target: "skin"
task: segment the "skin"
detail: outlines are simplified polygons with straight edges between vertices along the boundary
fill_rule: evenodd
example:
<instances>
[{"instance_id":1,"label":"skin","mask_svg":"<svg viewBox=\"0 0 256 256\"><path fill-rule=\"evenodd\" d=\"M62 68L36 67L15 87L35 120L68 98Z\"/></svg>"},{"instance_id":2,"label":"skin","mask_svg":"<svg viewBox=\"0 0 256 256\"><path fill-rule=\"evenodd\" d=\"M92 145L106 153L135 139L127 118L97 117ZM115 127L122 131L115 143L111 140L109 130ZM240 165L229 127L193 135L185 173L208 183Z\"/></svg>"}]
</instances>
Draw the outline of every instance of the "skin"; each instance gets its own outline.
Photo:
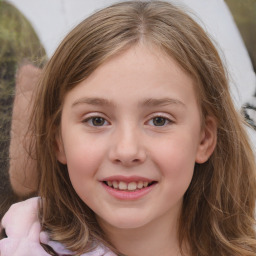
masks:
<instances>
[{"instance_id":1,"label":"skin","mask_svg":"<svg viewBox=\"0 0 256 256\"><path fill-rule=\"evenodd\" d=\"M67 165L72 184L80 198L95 212L100 225L118 250L127 255L157 255L161 256L170 255L180 255L177 237L177 224L181 209L183 196L192 179L195 162L202 163L208 159L214 148L216 140L216 125L212 118L206 118L206 124L202 129L201 114L196 97L194 81L179 66L174 60L166 56L156 48L139 44L112 58L99 67L90 77L79 84L65 96L63 108L60 134L57 140L59 146L57 156L60 162ZM137 199L118 199L108 192L102 181L111 179L115 174L125 178L134 177L146 178L156 182L149 192Z\"/></svg>"}]
</instances>

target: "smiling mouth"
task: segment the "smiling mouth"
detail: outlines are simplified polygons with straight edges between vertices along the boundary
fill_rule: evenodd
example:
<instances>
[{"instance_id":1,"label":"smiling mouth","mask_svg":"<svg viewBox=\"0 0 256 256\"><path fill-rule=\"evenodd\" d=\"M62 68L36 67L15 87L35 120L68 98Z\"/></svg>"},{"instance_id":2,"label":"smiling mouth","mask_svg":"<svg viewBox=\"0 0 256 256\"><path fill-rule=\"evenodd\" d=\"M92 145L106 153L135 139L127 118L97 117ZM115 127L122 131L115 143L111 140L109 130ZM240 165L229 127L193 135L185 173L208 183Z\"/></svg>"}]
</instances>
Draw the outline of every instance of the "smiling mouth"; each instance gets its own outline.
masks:
<instances>
[{"instance_id":1,"label":"smiling mouth","mask_svg":"<svg viewBox=\"0 0 256 256\"><path fill-rule=\"evenodd\" d=\"M109 187L113 188L117 190L124 191L136 191L141 190L145 188L149 187L156 183L156 181L149 182L147 181L130 182L118 181L103 181L103 183Z\"/></svg>"}]
</instances>

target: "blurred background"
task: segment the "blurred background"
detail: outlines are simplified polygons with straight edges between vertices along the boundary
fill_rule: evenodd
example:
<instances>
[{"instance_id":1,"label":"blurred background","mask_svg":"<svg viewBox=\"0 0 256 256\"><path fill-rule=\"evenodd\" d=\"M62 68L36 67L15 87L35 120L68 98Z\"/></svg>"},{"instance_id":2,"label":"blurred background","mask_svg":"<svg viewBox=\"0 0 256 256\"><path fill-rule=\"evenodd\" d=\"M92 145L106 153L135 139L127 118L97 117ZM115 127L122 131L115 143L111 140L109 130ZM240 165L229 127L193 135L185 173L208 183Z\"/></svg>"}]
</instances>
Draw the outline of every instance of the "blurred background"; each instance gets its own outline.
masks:
<instances>
[{"instance_id":1,"label":"blurred background","mask_svg":"<svg viewBox=\"0 0 256 256\"><path fill-rule=\"evenodd\" d=\"M225 1L228 5L231 12L238 27L240 32L248 51L250 57L254 68L255 73L256 71L256 0L225 0Z\"/></svg>"}]
</instances>

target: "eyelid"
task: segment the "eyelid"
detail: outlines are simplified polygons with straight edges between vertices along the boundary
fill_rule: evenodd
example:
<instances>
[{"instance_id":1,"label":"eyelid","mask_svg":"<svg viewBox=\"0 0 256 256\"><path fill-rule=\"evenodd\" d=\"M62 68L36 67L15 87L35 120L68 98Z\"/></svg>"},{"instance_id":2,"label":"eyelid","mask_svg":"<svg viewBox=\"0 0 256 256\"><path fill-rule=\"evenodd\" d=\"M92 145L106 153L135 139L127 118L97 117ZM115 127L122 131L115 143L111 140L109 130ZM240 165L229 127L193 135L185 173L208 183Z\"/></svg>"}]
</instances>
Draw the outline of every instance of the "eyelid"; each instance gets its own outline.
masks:
<instances>
[{"instance_id":1,"label":"eyelid","mask_svg":"<svg viewBox=\"0 0 256 256\"><path fill-rule=\"evenodd\" d=\"M157 117L160 117L166 119L168 122L169 123L163 126L165 126L169 124L171 124L175 122L174 120L174 116L173 118L172 115L166 113L160 112L152 114L151 114L147 120L146 123L148 123L153 119ZM161 127L160 125L159 127Z\"/></svg>"},{"instance_id":2,"label":"eyelid","mask_svg":"<svg viewBox=\"0 0 256 256\"><path fill-rule=\"evenodd\" d=\"M148 119L151 119L157 117L162 117L167 119L171 121L174 121L174 118L171 114L163 112L155 112L157 113L150 114Z\"/></svg>"},{"instance_id":3,"label":"eyelid","mask_svg":"<svg viewBox=\"0 0 256 256\"><path fill-rule=\"evenodd\" d=\"M106 126L105 124L101 126L95 126L91 124L92 125L89 125L89 121L93 119L93 118L97 118L97 117L101 118L105 120L105 123L106 121L108 126L111 123L107 120L109 119L102 113L98 112L91 112L93 113L89 113L83 116L82 121L82 123L85 123L92 127L101 127Z\"/></svg>"},{"instance_id":4,"label":"eyelid","mask_svg":"<svg viewBox=\"0 0 256 256\"><path fill-rule=\"evenodd\" d=\"M88 118L97 117L101 117L107 119L106 115L104 113L98 112L87 112L89 113L84 113L82 117L83 121L84 120Z\"/></svg>"}]
</instances>

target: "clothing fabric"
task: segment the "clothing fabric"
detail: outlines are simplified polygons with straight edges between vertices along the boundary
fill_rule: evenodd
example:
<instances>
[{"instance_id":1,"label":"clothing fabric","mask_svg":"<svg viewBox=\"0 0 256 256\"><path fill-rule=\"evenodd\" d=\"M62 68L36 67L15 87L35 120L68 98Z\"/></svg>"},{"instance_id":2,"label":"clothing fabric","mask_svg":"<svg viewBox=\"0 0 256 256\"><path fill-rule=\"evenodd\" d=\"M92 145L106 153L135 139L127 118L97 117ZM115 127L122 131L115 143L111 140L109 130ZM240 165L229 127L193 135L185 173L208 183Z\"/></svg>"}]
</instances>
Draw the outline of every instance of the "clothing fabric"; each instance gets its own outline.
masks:
<instances>
[{"instance_id":1,"label":"clothing fabric","mask_svg":"<svg viewBox=\"0 0 256 256\"><path fill-rule=\"evenodd\" d=\"M3 218L1 224L4 229L7 237L1 240L0 241L0 256L26 256L30 255L37 256L51 256L43 248L40 243L50 246L58 256L64 256L73 255L75 254L68 250L61 243L49 240L49 237L47 233L41 231L41 227L38 218L38 202L39 198L32 198L25 201L14 204L10 208ZM80 256L118 256L107 248L99 243L98 245L92 252L85 253Z\"/></svg>"}]
</instances>

